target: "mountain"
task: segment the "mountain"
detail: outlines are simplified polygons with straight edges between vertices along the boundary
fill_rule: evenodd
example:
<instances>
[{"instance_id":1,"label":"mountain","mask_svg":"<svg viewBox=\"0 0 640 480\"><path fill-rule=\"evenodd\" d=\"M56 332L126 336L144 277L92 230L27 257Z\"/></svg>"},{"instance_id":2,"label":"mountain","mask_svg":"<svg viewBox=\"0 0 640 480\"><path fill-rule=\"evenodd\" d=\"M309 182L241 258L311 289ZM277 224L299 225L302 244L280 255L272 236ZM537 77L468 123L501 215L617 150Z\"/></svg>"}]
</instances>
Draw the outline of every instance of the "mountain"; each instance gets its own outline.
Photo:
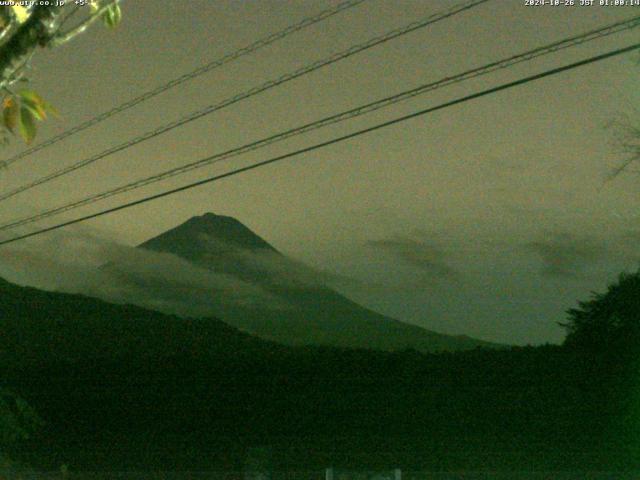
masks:
<instances>
[{"instance_id":1,"label":"mountain","mask_svg":"<svg viewBox=\"0 0 640 480\"><path fill-rule=\"evenodd\" d=\"M169 252L194 262L199 263L219 256L223 256L236 249L258 252L262 251L275 252L277 250L235 218L207 213L201 216L193 217L177 227L167 231L141 244L140 248L158 251Z\"/></svg>"},{"instance_id":2,"label":"mountain","mask_svg":"<svg viewBox=\"0 0 640 480\"><path fill-rule=\"evenodd\" d=\"M452 336L437 333L384 316L357 304L325 285L320 274L280 253L266 241L234 218L207 213L196 217L139 245L143 250L172 254L217 274L235 278L268 294L273 301L271 305L265 302L249 304L225 301L225 295L212 293L210 300L210 312L232 325L257 336L290 345L319 345L390 350L414 349L427 352L446 350L453 351L493 345L467 336ZM140 289L147 280L140 277L133 279L120 271L124 281L136 282Z\"/></svg>"}]
</instances>

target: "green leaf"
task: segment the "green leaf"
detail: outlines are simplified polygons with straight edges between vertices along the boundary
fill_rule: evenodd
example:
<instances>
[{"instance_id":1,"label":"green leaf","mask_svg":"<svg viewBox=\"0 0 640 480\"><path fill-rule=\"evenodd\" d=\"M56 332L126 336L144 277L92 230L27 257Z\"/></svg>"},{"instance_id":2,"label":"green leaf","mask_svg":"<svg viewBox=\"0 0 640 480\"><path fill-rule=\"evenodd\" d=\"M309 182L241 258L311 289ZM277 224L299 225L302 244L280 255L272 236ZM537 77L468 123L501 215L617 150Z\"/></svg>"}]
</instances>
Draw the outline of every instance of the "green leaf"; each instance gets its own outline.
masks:
<instances>
[{"instance_id":1,"label":"green leaf","mask_svg":"<svg viewBox=\"0 0 640 480\"><path fill-rule=\"evenodd\" d=\"M44 112L44 110L38 108L26 102L23 102L22 107L28 110L36 120L41 121L45 119L46 119L46 112Z\"/></svg>"},{"instance_id":2,"label":"green leaf","mask_svg":"<svg viewBox=\"0 0 640 480\"><path fill-rule=\"evenodd\" d=\"M10 8L12 8L14 14L17 21L21 24L25 22L28 19L30 15L29 11L26 6L20 5L14 5Z\"/></svg>"},{"instance_id":3,"label":"green leaf","mask_svg":"<svg viewBox=\"0 0 640 480\"><path fill-rule=\"evenodd\" d=\"M113 28L117 27L120 22L122 18L121 10L119 4L116 3L108 7L102 17L104 22L109 28Z\"/></svg>"},{"instance_id":4,"label":"green leaf","mask_svg":"<svg viewBox=\"0 0 640 480\"><path fill-rule=\"evenodd\" d=\"M27 106L38 120L44 120L47 118L47 114L51 114L56 117L60 117L57 109L47 102L36 92L29 90L22 90L18 93L22 100L23 105Z\"/></svg>"},{"instance_id":5,"label":"green leaf","mask_svg":"<svg viewBox=\"0 0 640 480\"><path fill-rule=\"evenodd\" d=\"M15 133L15 129L18 123L19 119L19 106L14 98L8 97L3 102L3 121L5 126L10 132Z\"/></svg>"},{"instance_id":6,"label":"green leaf","mask_svg":"<svg viewBox=\"0 0 640 480\"><path fill-rule=\"evenodd\" d=\"M49 102L43 101L41 105L46 113L50 114L57 118L61 117L57 109L52 105Z\"/></svg>"},{"instance_id":7,"label":"green leaf","mask_svg":"<svg viewBox=\"0 0 640 480\"><path fill-rule=\"evenodd\" d=\"M36 118L27 107L23 106L21 107L20 112L19 133L27 144L30 144L34 139L36 135L37 130L36 125Z\"/></svg>"},{"instance_id":8,"label":"green leaf","mask_svg":"<svg viewBox=\"0 0 640 480\"><path fill-rule=\"evenodd\" d=\"M19 95L23 100L28 101L34 103L43 103L44 101L40 95L36 92L32 90L28 90L24 89L18 92Z\"/></svg>"}]
</instances>

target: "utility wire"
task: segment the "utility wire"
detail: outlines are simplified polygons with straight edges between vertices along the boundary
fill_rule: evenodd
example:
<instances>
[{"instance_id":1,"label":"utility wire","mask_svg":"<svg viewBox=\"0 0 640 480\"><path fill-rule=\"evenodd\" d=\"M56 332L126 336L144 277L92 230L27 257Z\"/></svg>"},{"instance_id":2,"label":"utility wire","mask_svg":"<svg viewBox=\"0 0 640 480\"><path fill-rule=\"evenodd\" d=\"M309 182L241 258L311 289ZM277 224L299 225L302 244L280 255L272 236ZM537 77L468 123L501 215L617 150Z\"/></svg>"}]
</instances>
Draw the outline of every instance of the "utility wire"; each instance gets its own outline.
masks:
<instances>
[{"instance_id":1,"label":"utility wire","mask_svg":"<svg viewBox=\"0 0 640 480\"><path fill-rule=\"evenodd\" d=\"M151 176L57 207L47 210L36 215L16 220L8 224L0 226L0 231L34 222L91 204L104 199L149 185L186 172L214 164L276 143L323 127L351 119L398 103L431 91L507 68L526 61L623 31L640 26L640 15L630 19L618 22L540 47L451 76L358 107L255 141Z\"/></svg>"},{"instance_id":2,"label":"utility wire","mask_svg":"<svg viewBox=\"0 0 640 480\"><path fill-rule=\"evenodd\" d=\"M314 62L295 71L274 79L236 95L192 113L182 118L157 128L97 154L87 158L0 195L0 202L30 189L85 167L107 157L165 133L234 104L329 65L391 40L450 17L472 8L490 0L471 0L407 25L371 39L361 44L353 46L346 50L332 55L327 58Z\"/></svg>"},{"instance_id":3,"label":"utility wire","mask_svg":"<svg viewBox=\"0 0 640 480\"><path fill-rule=\"evenodd\" d=\"M1 246L48 232L145 203L236 175L335 144L403 122L421 116L475 99L573 69L636 50L640 48L640 42L632 45L549 70L541 73L529 76L447 102L384 122L361 130L275 157L179 187L91 214L15 237L0 241Z\"/></svg>"},{"instance_id":4,"label":"utility wire","mask_svg":"<svg viewBox=\"0 0 640 480\"><path fill-rule=\"evenodd\" d=\"M167 91L173 88L244 56L257 51L262 48L272 44L294 33L331 17L345 10L353 7L368 0L347 0L314 16L306 18L299 22L256 41L242 48L227 54L204 65L171 80L159 86L98 115L63 132L43 142L13 156L4 161L0 162L0 167L6 167L17 161L97 124Z\"/></svg>"}]
</instances>

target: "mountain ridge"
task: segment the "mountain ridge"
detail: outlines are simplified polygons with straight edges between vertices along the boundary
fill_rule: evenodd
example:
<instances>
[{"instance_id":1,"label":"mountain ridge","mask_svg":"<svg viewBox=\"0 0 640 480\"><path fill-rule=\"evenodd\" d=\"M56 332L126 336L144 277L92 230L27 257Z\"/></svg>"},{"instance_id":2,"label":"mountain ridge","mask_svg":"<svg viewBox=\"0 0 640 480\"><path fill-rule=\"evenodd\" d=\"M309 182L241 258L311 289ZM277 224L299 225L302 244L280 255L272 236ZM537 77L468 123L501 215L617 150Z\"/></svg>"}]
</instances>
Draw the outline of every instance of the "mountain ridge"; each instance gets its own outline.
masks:
<instances>
[{"instance_id":1,"label":"mountain ridge","mask_svg":"<svg viewBox=\"0 0 640 480\"><path fill-rule=\"evenodd\" d=\"M209 213L195 217L142 243L137 247L146 250L172 254L214 272L234 276L261 287L292 307L288 309L271 309L226 305L222 307L212 302L212 313L231 325L259 337L291 345L315 345L392 350L412 348L426 352L499 346L464 335L445 335L380 314L356 303L323 283L318 275L314 276L311 269L287 257L235 218Z\"/></svg>"}]
</instances>

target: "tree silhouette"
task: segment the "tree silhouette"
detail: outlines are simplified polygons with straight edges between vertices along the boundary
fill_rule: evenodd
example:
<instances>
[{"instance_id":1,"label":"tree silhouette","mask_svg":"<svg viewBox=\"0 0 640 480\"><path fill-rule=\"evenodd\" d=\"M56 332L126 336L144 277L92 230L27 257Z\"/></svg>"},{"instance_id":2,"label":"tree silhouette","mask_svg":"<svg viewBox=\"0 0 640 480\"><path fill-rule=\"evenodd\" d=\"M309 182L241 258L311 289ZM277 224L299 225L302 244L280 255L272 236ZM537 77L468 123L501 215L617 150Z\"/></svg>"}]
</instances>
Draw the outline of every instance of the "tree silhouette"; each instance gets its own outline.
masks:
<instances>
[{"instance_id":1,"label":"tree silhouette","mask_svg":"<svg viewBox=\"0 0 640 480\"><path fill-rule=\"evenodd\" d=\"M593 292L591 300L579 302L579 307L567 310L568 322L559 324L567 329L566 346L598 350L621 349L627 351L631 349L636 350L640 344L640 269L637 273L621 273L616 282L608 286L607 292L603 294Z\"/></svg>"}]
</instances>

